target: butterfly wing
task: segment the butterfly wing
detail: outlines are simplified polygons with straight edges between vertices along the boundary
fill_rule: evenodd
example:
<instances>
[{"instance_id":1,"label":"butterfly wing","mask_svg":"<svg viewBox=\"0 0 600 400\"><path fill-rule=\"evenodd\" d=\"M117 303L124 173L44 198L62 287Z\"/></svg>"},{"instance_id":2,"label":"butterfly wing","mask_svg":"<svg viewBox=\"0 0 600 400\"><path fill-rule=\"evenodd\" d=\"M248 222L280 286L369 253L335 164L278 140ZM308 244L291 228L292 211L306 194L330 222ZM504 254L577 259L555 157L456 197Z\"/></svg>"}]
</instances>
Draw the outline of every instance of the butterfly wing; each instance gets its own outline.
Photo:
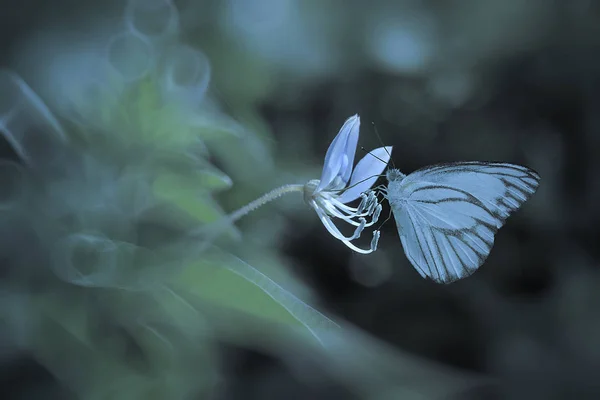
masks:
<instances>
[{"instance_id":1,"label":"butterfly wing","mask_svg":"<svg viewBox=\"0 0 600 400\"><path fill-rule=\"evenodd\" d=\"M403 247L408 259L423 277L428 277L439 283L448 283L467 277L480 267L488 256L494 243L494 236L510 214L519 208L538 188L540 176L534 171L525 167L504 163L462 162L436 165L417 170L398 182L390 182L388 186L389 198L395 217Z\"/></svg>"}]
</instances>

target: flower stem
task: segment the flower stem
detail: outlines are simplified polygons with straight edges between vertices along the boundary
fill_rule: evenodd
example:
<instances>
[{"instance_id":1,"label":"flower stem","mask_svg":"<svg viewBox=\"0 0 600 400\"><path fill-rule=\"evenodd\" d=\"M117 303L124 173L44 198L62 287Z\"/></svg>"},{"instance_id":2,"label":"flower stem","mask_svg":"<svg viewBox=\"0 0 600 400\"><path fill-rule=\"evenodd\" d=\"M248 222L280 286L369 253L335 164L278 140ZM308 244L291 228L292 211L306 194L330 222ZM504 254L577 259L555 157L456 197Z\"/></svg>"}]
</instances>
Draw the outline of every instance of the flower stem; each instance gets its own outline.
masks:
<instances>
[{"instance_id":1,"label":"flower stem","mask_svg":"<svg viewBox=\"0 0 600 400\"><path fill-rule=\"evenodd\" d=\"M298 184L290 184L282 186L271 191L231 213L223 217L219 220L212 224L207 225L195 232L196 235L199 234L205 238L198 249L199 252L202 252L208 248L214 240L235 222L244 216L264 205L278 198L287 193L298 192L304 192L304 185Z\"/></svg>"},{"instance_id":2,"label":"flower stem","mask_svg":"<svg viewBox=\"0 0 600 400\"><path fill-rule=\"evenodd\" d=\"M304 188L304 185L298 184L288 184L275 189L267 193L253 201L233 212L226 217L228 222L232 223L238 220L249 213L266 204L280 197L284 194L294 192L303 192Z\"/></svg>"}]
</instances>

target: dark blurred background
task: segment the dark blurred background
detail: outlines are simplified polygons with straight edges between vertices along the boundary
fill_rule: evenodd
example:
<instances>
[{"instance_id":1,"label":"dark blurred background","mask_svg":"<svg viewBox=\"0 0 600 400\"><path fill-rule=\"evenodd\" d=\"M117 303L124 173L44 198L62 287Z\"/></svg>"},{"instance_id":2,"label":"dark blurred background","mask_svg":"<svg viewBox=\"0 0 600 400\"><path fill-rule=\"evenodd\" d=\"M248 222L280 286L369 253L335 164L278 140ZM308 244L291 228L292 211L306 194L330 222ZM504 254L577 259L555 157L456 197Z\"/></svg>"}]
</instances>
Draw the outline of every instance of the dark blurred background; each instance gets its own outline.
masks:
<instances>
[{"instance_id":1,"label":"dark blurred background","mask_svg":"<svg viewBox=\"0 0 600 400\"><path fill-rule=\"evenodd\" d=\"M24 194L11 192L14 172L4 172L0 256L2 261L0 387L5 399L70 398L352 399L481 398L532 399L600 398L600 274L598 267L600 140L600 4L592 1L490 0L439 1L189 0L87 2L26 0L3 2L0 17L0 60L33 88L71 139L47 143L41 127L22 151L3 124L2 169L27 174ZM164 315L186 323L169 322L170 347L159 351L139 338L127 324L155 305L164 277L159 271L183 253L193 256L194 245L184 233L192 225L189 214L204 224L280 185L318 179L326 150L345 119L356 112L362 117L360 145L367 149L393 144L393 162L404 174L433 163L464 160L501 161L530 166L543 177L538 191L500 230L489 259L473 276L445 287L422 279L405 258L393 219L384 224L378 252L368 256L356 254L331 237L301 199L283 199L262 208L238 223L241 241L223 242L223 248L285 281L326 314L347 323L403 357L470 378L448 390L435 375L406 378L411 391L388 391L385 377L358 390L328 367L289 361L304 351L292 340L272 351L212 331L211 310L206 316L202 363L185 356L196 345L174 339L189 332L189 317L164 309ZM127 286L149 273L142 268L124 278L78 281L52 267L56 235L90 230L114 233L116 221L131 221L125 231L152 237L150 260L161 259L151 273L161 277L141 289ZM146 107L124 125L98 111L108 101L124 115L147 99L127 94L128 85L153 68L144 80L175 104L166 116ZM190 211L186 195L204 185L177 163L192 150L207 165L224 172L207 201L216 211ZM188 92L164 93L164 72L188 74L168 53L175 42L197 50L209 64L194 63L197 85ZM142 183L165 171L186 189L183 197L152 200L151 218L134 210L150 193ZM153 52L139 57L135 46L114 59L103 50L116 34L147 29ZM110 96L91 99L81 87L94 80L104 89L115 83L96 68L95 50L126 78ZM200 105L203 110L190 126L208 131L174 137L187 129L188 108ZM170 148L173 159L148 162L139 154ZM160 390L148 383L160 376L163 363L174 365ZM109 391L112 367L115 374L135 376ZM236 288L229 290L200 278L215 292L242 296ZM3 89L1 112L19 102ZM150 139L135 132L158 126L164 130ZM27 148L44 162L25 163ZM120 356L100 363L98 354L112 352ZM243 134L223 134L219 122ZM39 306L56 300L52 313ZM129 362L143 366L115 372ZM76 303L78 315L64 317ZM243 337L248 327L231 327ZM119 230L123 243L133 243ZM136 173L124 175L134 163ZM128 392L133 384L145 389ZM384 203L383 221L390 211Z\"/></svg>"}]
</instances>

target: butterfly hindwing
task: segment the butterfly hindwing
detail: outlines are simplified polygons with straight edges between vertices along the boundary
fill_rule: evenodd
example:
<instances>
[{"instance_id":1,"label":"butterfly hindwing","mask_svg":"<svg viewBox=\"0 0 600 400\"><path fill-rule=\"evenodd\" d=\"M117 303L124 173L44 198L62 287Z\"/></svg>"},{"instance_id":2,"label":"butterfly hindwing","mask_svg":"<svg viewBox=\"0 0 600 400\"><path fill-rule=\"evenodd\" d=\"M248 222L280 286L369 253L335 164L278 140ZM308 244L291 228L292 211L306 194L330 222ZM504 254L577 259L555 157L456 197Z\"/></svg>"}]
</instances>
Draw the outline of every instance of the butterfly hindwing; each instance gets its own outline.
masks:
<instances>
[{"instance_id":1,"label":"butterfly hindwing","mask_svg":"<svg viewBox=\"0 0 600 400\"><path fill-rule=\"evenodd\" d=\"M388 198L392 207L405 253L412 264L423 277L428 277L439 283L449 283L468 276L481 266L489 254L494 242L494 235L511 213L519 208L535 191L539 184L539 175L526 167L504 163L463 162L435 165L418 170L398 181L390 181L388 187Z\"/></svg>"}]
</instances>

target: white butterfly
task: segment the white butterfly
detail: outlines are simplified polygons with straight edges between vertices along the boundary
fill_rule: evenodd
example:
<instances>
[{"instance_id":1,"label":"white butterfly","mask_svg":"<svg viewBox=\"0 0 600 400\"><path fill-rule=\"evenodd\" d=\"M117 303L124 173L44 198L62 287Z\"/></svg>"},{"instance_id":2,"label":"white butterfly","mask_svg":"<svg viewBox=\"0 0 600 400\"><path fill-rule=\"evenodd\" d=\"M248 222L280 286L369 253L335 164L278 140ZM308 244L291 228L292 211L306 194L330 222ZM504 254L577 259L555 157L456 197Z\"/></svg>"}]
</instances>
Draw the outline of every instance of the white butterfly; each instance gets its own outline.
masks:
<instances>
[{"instance_id":1,"label":"white butterfly","mask_svg":"<svg viewBox=\"0 0 600 400\"><path fill-rule=\"evenodd\" d=\"M389 186L383 191L393 211L399 234L406 256L423 278L427 277L438 283L449 283L469 276L483 264L492 249L495 234L511 213L519 208L538 189L540 177L536 172L526 167L505 163L469 162L458 162L429 166L418 170L406 176L396 169L389 169L386 174Z\"/></svg>"}]
</instances>

